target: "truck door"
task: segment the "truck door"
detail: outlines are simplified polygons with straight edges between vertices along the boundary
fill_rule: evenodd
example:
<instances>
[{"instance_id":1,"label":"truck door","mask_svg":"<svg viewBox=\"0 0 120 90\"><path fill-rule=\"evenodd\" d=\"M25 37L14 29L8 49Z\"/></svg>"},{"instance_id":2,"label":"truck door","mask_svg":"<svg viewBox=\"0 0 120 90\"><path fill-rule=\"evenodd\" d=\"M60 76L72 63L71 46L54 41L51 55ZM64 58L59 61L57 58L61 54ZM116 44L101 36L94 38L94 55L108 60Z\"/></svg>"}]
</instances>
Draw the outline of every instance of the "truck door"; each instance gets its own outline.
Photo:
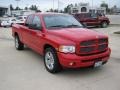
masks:
<instances>
[{"instance_id":1,"label":"truck door","mask_svg":"<svg viewBox=\"0 0 120 90\"><path fill-rule=\"evenodd\" d=\"M96 14L90 14L87 19L87 25L89 26L93 25L97 25L98 23L98 18Z\"/></svg>"},{"instance_id":2,"label":"truck door","mask_svg":"<svg viewBox=\"0 0 120 90\"><path fill-rule=\"evenodd\" d=\"M34 20L33 18L32 24L29 28L29 43L31 46L31 48L40 53L42 52L42 43L41 43L43 40L43 35L42 28L41 21L39 16L34 16Z\"/></svg>"},{"instance_id":3,"label":"truck door","mask_svg":"<svg viewBox=\"0 0 120 90\"><path fill-rule=\"evenodd\" d=\"M26 21L24 26L23 24L21 27L20 27L22 31L21 33L22 37L22 39L23 43L27 45L27 46L31 46L29 44L30 39L29 38L30 34L29 25L33 24L32 23L32 21L34 17L35 16L31 15L29 16L28 17Z\"/></svg>"}]
</instances>

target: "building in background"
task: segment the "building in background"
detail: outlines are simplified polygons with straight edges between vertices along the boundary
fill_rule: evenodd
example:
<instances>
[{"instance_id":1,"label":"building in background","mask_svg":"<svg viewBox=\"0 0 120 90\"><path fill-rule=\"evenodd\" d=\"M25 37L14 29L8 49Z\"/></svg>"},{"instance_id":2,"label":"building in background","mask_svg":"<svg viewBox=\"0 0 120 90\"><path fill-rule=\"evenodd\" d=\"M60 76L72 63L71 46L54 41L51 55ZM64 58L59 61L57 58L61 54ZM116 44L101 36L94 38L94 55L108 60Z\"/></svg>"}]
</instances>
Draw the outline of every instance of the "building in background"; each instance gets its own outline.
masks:
<instances>
[{"instance_id":1,"label":"building in background","mask_svg":"<svg viewBox=\"0 0 120 90\"><path fill-rule=\"evenodd\" d=\"M120 8L118 8L115 4L111 9L111 13L114 14L120 14Z\"/></svg>"},{"instance_id":2,"label":"building in background","mask_svg":"<svg viewBox=\"0 0 120 90\"><path fill-rule=\"evenodd\" d=\"M90 7L89 3L78 3L80 4L76 4L72 6L71 7L71 12L72 14L77 13L90 13L88 12L97 13L102 13L106 14L106 8L104 7Z\"/></svg>"},{"instance_id":3,"label":"building in background","mask_svg":"<svg viewBox=\"0 0 120 90\"><path fill-rule=\"evenodd\" d=\"M21 15L26 16L27 16L27 15L35 13L35 11L31 10L14 10L12 11L11 12L12 16L23 16Z\"/></svg>"},{"instance_id":4,"label":"building in background","mask_svg":"<svg viewBox=\"0 0 120 90\"><path fill-rule=\"evenodd\" d=\"M11 6L1 6L0 4L0 17L9 16L21 16L19 15L23 16L22 15L28 16L27 15L35 13L35 11L33 10L12 10L11 12L10 7Z\"/></svg>"},{"instance_id":5,"label":"building in background","mask_svg":"<svg viewBox=\"0 0 120 90\"><path fill-rule=\"evenodd\" d=\"M10 11L9 6L1 6L0 4L0 17L1 17L5 15L10 14L9 11L9 9Z\"/></svg>"}]
</instances>

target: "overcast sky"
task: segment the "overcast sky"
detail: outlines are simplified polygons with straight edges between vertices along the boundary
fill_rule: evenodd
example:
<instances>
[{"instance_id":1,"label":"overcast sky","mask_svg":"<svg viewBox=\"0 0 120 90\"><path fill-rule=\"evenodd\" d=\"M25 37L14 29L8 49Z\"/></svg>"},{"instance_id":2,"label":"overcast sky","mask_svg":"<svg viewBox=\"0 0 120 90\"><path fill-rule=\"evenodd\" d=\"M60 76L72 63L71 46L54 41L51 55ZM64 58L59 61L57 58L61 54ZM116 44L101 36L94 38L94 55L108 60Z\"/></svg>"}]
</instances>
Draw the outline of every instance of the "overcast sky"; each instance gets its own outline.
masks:
<instances>
[{"instance_id":1,"label":"overcast sky","mask_svg":"<svg viewBox=\"0 0 120 90\"><path fill-rule=\"evenodd\" d=\"M24 6L28 6L28 7L33 4L33 5L37 5L38 6L40 10L44 11L50 8L53 8L53 1L54 1L54 8L57 8L58 6L58 0L25 0L21 0L18 2L18 6L22 8L26 7ZM61 9L62 9L67 5L71 3L74 3L72 4L77 3L83 2L88 3L89 3L91 7L92 3L92 0L59 0L61 3L59 4ZM93 5L96 6L100 6L101 2L104 1L107 3L108 3L108 6L109 4L111 8L112 6L117 5L119 8L120 6L120 0L93 0ZM9 6L7 5L12 4L15 8L17 6L17 2L14 0L0 0L0 5L5 6Z\"/></svg>"}]
</instances>

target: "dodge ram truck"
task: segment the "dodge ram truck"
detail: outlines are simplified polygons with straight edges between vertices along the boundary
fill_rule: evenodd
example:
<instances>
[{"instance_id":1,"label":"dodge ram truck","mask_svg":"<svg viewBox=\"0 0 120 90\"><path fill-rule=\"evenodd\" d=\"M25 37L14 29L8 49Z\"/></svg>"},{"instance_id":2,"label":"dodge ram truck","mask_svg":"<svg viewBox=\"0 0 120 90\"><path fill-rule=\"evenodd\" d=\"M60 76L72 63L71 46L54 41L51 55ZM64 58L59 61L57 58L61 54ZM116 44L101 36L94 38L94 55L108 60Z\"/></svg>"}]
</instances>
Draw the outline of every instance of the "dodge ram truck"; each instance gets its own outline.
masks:
<instances>
[{"instance_id":1,"label":"dodge ram truck","mask_svg":"<svg viewBox=\"0 0 120 90\"><path fill-rule=\"evenodd\" d=\"M108 45L108 36L98 32L84 28L73 16L67 14L53 13L36 13L28 16L24 24L25 25L14 24L12 27L12 36L14 37L15 41L15 48L18 50L23 50L25 45L38 53L43 56L44 56L44 63L47 71L51 73L56 73L60 71L64 68L72 68L91 67L89 66L98 67L104 65L108 60L110 56L111 50Z\"/></svg>"}]
</instances>

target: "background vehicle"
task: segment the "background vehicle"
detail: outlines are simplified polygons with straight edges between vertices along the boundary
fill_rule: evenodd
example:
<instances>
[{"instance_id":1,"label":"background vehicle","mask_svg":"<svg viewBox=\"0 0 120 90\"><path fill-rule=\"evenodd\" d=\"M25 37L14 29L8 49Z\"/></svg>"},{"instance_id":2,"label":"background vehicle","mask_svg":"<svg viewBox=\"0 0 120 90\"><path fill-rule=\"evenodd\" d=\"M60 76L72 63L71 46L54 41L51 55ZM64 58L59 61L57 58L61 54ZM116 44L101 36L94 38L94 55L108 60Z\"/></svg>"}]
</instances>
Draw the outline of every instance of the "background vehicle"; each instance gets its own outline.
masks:
<instances>
[{"instance_id":1,"label":"background vehicle","mask_svg":"<svg viewBox=\"0 0 120 90\"><path fill-rule=\"evenodd\" d=\"M83 27L73 16L64 14L47 14L37 13L28 16L26 22L25 21L24 25L14 24L12 27L12 34L15 39L15 46L17 50L23 50L25 45L44 56L44 63L47 70L52 73L55 73L60 71L62 67L71 68L76 68L93 66L96 67L100 66L106 63L108 60L109 59L111 50L110 49L108 46L108 38L107 36L97 32L83 28Z\"/></svg>"},{"instance_id":2,"label":"background vehicle","mask_svg":"<svg viewBox=\"0 0 120 90\"><path fill-rule=\"evenodd\" d=\"M16 23L16 19L14 18L5 18L7 19L3 19L1 22L1 26L4 27L8 27L12 26L12 24Z\"/></svg>"},{"instance_id":3,"label":"background vehicle","mask_svg":"<svg viewBox=\"0 0 120 90\"><path fill-rule=\"evenodd\" d=\"M25 21L27 16L18 16L17 18L16 16L16 21L17 19L16 23L19 24L24 24Z\"/></svg>"},{"instance_id":4,"label":"background vehicle","mask_svg":"<svg viewBox=\"0 0 120 90\"><path fill-rule=\"evenodd\" d=\"M100 13L96 14L98 13L94 14L96 13L78 13L80 14L75 14L73 15L77 20L83 24L86 24L88 26L102 26L100 27L104 28L108 26L110 22L108 18L103 14L98 14Z\"/></svg>"}]
</instances>

